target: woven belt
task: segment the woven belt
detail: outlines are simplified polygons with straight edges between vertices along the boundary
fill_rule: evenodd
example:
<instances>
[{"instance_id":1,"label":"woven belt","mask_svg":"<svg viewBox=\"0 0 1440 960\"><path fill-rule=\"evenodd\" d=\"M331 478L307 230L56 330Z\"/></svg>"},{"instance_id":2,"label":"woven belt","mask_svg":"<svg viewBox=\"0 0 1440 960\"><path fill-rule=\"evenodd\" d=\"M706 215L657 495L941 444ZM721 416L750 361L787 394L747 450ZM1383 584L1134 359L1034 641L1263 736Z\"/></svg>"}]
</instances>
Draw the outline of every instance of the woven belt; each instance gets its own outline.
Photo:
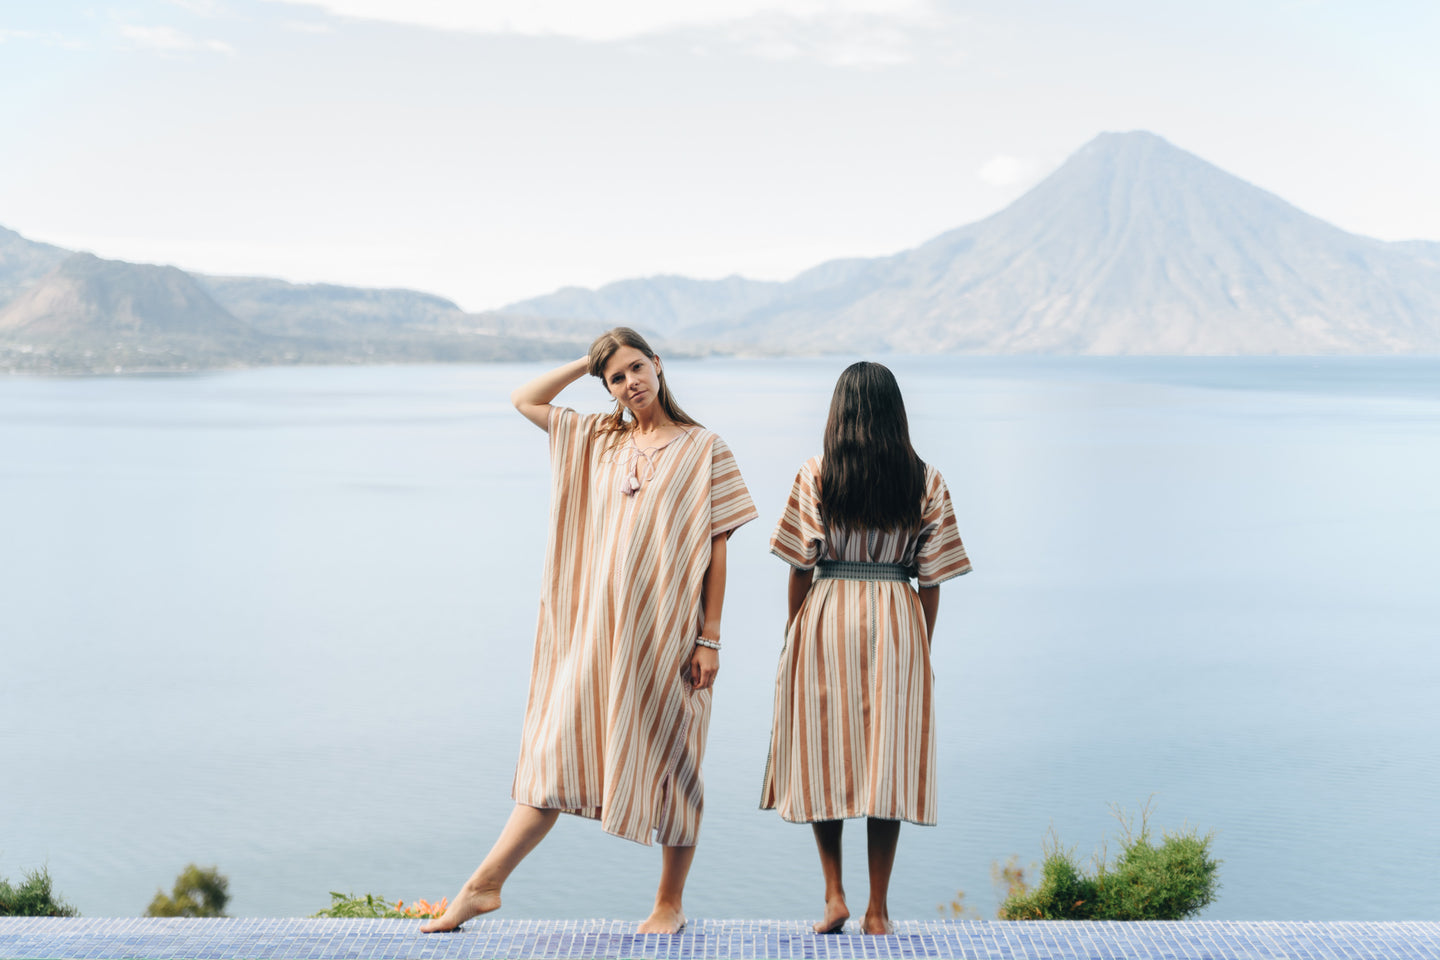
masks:
<instances>
[{"instance_id":1,"label":"woven belt","mask_svg":"<svg viewBox=\"0 0 1440 960\"><path fill-rule=\"evenodd\" d=\"M901 564L849 561L819 561L815 568L815 579L836 579L862 581L907 581L916 576L915 569Z\"/></svg>"}]
</instances>

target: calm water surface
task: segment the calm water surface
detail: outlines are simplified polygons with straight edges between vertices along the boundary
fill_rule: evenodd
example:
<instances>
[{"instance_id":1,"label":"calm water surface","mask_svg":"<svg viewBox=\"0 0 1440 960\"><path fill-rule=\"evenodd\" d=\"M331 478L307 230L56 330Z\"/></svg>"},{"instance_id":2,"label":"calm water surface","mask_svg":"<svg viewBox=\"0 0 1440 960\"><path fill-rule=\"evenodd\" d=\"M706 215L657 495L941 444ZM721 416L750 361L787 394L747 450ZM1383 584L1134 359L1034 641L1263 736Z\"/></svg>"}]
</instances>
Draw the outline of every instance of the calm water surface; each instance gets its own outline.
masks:
<instances>
[{"instance_id":1,"label":"calm water surface","mask_svg":"<svg viewBox=\"0 0 1440 960\"><path fill-rule=\"evenodd\" d=\"M134 915L191 860L229 874L235 915L304 915L326 906L331 889L428 900L451 894L485 852L505 817L524 704L548 510L545 437L511 410L507 393L539 366L271 369L180 378L0 379L0 876L47 863L59 889L87 915ZM1007 360L895 359L919 452L945 472L977 572L944 586L936 645L942 781L940 827L903 829L891 912L923 919L964 888L973 907L992 913L991 861L1037 860L1048 828L1085 855L1116 830L1107 805L1137 806L1153 794L1157 826L1214 828L1224 888L1208 919L1440 919L1440 561L1440 360ZM671 377L683 404L734 448L762 515L732 540L723 665L706 763L708 813L686 903L696 917L801 917L817 913L821 892L810 832L755 809L767 744L771 686L783 623L785 567L764 548L796 467L818 447L829 391L845 360L672 362ZM566 818L507 887L507 916L635 917L649 912L659 852L604 836L592 822ZM864 902L863 828L849 831L850 898ZM601 387L586 380L561 398L584 410L601 408Z\"/></svg>"}]
</instances>

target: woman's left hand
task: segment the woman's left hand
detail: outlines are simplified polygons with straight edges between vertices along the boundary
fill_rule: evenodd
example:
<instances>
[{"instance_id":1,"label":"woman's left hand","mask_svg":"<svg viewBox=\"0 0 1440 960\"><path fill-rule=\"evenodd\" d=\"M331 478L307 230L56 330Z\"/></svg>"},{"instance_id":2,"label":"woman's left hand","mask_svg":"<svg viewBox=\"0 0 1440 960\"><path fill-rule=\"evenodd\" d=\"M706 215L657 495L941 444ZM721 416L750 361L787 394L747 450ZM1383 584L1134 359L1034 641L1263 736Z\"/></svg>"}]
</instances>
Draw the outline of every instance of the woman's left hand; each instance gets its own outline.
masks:
<instances>
[{"instance_id":1,"label":"woman's left hand","mask_svg":"<svg viewBox=\"0 0 1440 960\"><path fill-rule=\"evenodd\" d=\"M692 652L688 665L690 682L693 690L697 691L712 688L718 671L719 663L719 656L716 650L697 644Z\"/></svg>"}]
</instances>

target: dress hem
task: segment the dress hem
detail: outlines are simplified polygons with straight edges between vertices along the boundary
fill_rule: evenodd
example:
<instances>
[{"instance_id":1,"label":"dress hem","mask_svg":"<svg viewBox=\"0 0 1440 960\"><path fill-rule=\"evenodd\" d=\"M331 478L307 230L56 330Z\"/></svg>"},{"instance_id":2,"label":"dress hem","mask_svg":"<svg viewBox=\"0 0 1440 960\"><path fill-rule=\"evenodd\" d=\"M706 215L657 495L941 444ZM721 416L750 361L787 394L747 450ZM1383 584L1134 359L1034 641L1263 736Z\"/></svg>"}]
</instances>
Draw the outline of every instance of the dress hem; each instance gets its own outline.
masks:
<instances>
[{"instance_id":1,"label":"dress hem","mask_svg":"<svg viewBox=\"0 0 1440 960\"><path fill-rule=\"evenodd\" d=\"M512 797L516 803L540 810L553 810L563 814L575 816L599 823L602 831L610 836L647 847L659 844L663 846L698 846L698 841L689 844L667 843L655 835L660 832L660 827L652 827L643 838L612 830L604 826L602 813L596 812L600 808L580 808L538 804L516 798Z\"/></svg>"},{"instance_id":2,"label":"dress hem","mask_svg":"<svg viewBox=\"0 0 1440 960\"><path fill-rule=\"evenodd\" d=\"M847 813L834 817L794 818L779 814L782 820L789 823L798 824L811 824L815 823L867 818L907 822L919 826L938 826L938 820L921 820L906 816L884 816L863 812L857 813ZM764 810L779 810L775 807L762 804L757 809Z\"/></svg>"}]
</instances>

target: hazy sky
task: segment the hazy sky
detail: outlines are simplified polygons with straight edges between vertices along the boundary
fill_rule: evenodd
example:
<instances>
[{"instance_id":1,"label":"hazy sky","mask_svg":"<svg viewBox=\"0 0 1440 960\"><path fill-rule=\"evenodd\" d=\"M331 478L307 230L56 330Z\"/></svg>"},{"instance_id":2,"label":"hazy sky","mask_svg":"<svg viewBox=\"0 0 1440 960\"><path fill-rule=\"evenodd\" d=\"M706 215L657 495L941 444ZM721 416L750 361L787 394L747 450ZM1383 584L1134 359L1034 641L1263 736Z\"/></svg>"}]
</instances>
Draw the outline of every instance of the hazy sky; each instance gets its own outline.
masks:
<instances>
[{"instance_id":1,"label":"hazy sky","mask_svg":"<svg viewBox=\"0 0 1440 960\"><path fill-rule=\"evenodd\" d=\"M659 273L782 279L832 257L893 253L1002 208L1099 131L1147 129L1347 230L1387 240L1440 237L1440 2L1379 0L1098 0L616 0L0 0L0 223L31 238L121 259L175 264L190 270L429 290L478 310L554 289Z\"/></svg>"}]
</instances>

